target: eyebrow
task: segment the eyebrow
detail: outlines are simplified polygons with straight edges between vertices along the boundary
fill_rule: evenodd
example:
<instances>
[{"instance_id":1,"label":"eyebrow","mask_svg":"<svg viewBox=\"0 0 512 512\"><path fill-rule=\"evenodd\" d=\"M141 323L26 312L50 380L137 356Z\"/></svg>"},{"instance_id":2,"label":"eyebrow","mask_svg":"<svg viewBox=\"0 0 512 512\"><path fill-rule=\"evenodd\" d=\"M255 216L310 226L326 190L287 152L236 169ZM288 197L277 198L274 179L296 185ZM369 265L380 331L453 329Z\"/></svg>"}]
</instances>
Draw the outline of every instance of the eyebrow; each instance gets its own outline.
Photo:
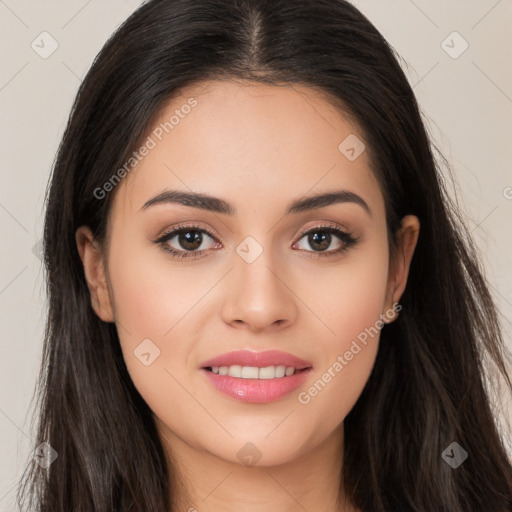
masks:
<instances>
[{"instance_id":1,"label":"eyebrow","mask_svg":"<svg viewBox=\"0 0 512 512\"><path fill-rule=\"evenodd\" d=\"M176 190L166 190L145 202L140 211L145 210L152 206L161 204L172 203L176 203L200 209L233 216L237 214L237 210L234 206L222 199L199 193L188 192ZM328 206L340 203L354 203L359 205L371 216L371 209L363 198L353 192L345 190L336 190L309 197L300 198L290 203L287 208L286 215L295 214Z\"/></svg>"}]
</instances>

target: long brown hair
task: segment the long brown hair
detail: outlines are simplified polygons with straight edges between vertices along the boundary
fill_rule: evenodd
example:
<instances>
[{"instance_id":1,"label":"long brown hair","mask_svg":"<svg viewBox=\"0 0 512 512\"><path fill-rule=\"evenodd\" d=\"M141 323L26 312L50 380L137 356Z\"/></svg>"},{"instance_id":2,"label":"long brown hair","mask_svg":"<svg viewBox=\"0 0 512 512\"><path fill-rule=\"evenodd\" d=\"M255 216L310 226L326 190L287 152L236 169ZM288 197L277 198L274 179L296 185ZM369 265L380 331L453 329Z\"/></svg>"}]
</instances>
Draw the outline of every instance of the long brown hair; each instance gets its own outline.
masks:
<instances>
[{"instance_id":1,"label":"long brown hair","mask_svg":"<svg viewBox=\"0 0 512 512\"><path fill-rule=\"evenodd\" d=\"M206 79L234 77L273 84L305 84L325 93L361 126L384 197L391 248L401 217L414 213L422 224L398 320L384 328L373 372L359 400L345 419L345 444L341 488L362 511L395 512L402 511L503 512L512 510L512 469L495 419L484 369L492 371L490 379L502 377L509 395L512 386L505 364L505 348L497 314L471 238L446 191L440 163L436 160L413 93L395 53L377 30L350 2L339 0L150 0L139 8L106 43L80 86L55 163L48 190L43 245L49 307L38 392L39 410L36 445L47 442L59 455L47 470L31 460L20 484L17 500L40 512L170 511L174 508L173 467L159 440L151 411L130 380L121 352L115 325L102 322L94 313L74 237L77 227L88 224L98 240L103 240L113 193L99 200L95 193L128 158L160 107L183 87ZM469 456L456 470L441 455L455 441Z\"/></svg>"}]
</instances>

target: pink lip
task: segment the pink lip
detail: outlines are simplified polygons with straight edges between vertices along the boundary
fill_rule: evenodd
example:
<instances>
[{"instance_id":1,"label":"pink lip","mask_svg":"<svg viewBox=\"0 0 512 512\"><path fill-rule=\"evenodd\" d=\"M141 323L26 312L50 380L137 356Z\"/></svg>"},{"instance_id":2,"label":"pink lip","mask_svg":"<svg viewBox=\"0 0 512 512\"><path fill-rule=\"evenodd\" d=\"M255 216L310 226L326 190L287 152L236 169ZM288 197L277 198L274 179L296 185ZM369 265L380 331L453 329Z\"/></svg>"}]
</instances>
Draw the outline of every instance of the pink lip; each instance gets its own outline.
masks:
<instances>
[{"instance_id":1,"label":"pink lip","mask_svg":"<svg viewBox=\"0 0 512 512\"><path fill-rule=\"evenodd\" d=\"M234 365L258 367L278 366L283 365L289 367L294 367L298 370L312 367L311 363L285 352L274 350L256 352L245 350L239 350L226 353L212 359L206 361L201 364L202 368L217 366L230 366Z\"/></svg>"},{"instance_id":2,"label":"pink lip","mask_svg":"<svg viewBox=\"0 0 512 512\"><path fill-rule=\"evenodd\" d=\"M201 371L215 388L225 394L242 402L255 403L265 403L277 400L287 395L296 389L305 381L312 370L312 368L305 369L290 376L286 376L281 378L267 379L247 379L228 376L223 376L202 368Z\"/></svg>"},{"instance_id":3,"label":"pink lip","mask_svg":"<svg viewBox=\"0 0 512 512\"><path fill-rule=\"evenodd\" d=\"M214 387L221 392L239 401L251 403L265 403L277 400L287 395L297 388L305 381L312 370L311 363L290 354L275 350L260 352L254 352L244 350L230 352L204 362L200 370ZM297 370L295 374L279 378L269 379L247 379L215 374L206 368L217 366L231 366L233 365L260 367L283 365L287 367L293 367Z\"/></svg>"}]
</instances>

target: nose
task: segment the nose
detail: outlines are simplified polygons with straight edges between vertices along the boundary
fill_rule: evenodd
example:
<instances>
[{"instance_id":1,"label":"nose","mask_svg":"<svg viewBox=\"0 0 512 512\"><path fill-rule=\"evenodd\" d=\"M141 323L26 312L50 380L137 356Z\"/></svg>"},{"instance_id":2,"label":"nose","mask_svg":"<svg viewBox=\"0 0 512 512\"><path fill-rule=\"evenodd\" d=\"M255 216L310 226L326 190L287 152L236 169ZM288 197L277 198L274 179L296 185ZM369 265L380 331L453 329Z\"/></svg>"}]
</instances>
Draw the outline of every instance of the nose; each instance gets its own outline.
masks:
<instances>
[{"instance_id":1,"label":"nose","mask_svg":"<svg viewBox=\"0 0 512 512\"><path fill-rule=\"evenodd\" d=\"M229 280L225 284L225 298L222 305L221 314L223 321L236 328L244 328L253 332L271 329L281 329L294 323L297 315L297 298L293 291L293 285L287 282L287 278L290 274L274 264L269 251L265 251L254 261L249 263L236 255L234 268L229 274Z\"/></svg>"}]
</instances>

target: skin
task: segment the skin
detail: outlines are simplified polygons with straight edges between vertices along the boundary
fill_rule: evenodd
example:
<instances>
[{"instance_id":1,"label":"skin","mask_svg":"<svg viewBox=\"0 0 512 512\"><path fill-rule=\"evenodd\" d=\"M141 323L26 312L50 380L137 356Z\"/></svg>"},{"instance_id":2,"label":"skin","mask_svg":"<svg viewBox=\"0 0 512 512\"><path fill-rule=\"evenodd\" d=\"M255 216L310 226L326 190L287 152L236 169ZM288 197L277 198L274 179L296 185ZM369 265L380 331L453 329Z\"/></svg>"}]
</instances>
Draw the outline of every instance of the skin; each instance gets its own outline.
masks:
<instances>
[{"instance_id":1,"label":"skin","mask_svg":"<svg viewBox=\"0 0 512 512\"><path fill-rule=\"evenodd\" d=\"M91 295L92 307L104 322L115 322L127 367L135 385L152 410L163 444L188 485L188 495L181 496L181 510L216 511L316 510L354 511L348 504L336 505L343 448L343 421L359 397L372 370L379 343L378 334L307 404L299 403L298 392L307 390L348 350L357 336L391 310L405 289L410 264L419 233L419 220L413 216L404 217L398 237L398 257L390 262L383 195L372 172L367 150L351 162L337 147L351 133L364 142L364 135L337 109L312 88L213 80L188 89L165 106L153 123L156 127L192 96L199 102L117 187L108 222L108 236L105 248L96 242L87 226L77 229L76 240ZM198 370L203 361L235 349L265 350L278 349L310 361L315 369L303 386L278 401L265 404L245 404L217 392ZM168 229L189 222L197 223L215 237L203 235L202 256L178 261L153 242ZM141 211L142 204L166 189L200 192L224 199L238 209L235 217L171 203L156 205ZM341 254L314 259L318 251L300 231L327 223L335 223L359 238L357 243ZM352 201L285 216L285 208L294 199L342 188L360 195L371 209L371 215ZM146 367L133 353L142 340L149 338L160 350L160 356ZM252 236L264 250L256 260L248 264L235 250L247 236ZM255 466L246 466L236 454L250 441L262 454ZM343 243L333 235L327 251L334 251ZM166 244L186 252L176 237Z\"/></svg>"}]
</instances>

